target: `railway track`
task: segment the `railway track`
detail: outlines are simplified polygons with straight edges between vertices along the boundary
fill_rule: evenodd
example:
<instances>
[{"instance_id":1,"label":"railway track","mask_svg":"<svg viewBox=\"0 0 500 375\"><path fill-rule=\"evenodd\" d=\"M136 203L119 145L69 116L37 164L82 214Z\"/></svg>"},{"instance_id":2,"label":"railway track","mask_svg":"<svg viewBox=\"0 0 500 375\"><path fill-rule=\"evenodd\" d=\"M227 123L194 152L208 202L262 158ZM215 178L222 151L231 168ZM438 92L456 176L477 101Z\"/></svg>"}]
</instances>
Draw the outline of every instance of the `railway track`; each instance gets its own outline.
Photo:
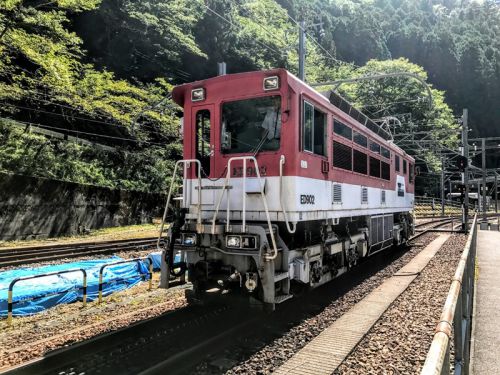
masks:
<instances>
[{"instance_id":1,"label":"railway track","mask_svg":"<svg viewBox=\"0 0 500 375\"><path fill-rule=\"evenodd\" d=\"M80 243L46 246L37 246L5 249L0 251L0 268L3 267L15 266L32 263L87 256L110 254L120 251L147 250L156 248L157 237L109 241L89 243Z\"/></svg>"},{"instance_id":2,"label":"railway track","mask_svg":"<svg viewBox=\"0 0 500 375\"><path fill-rule=\"evenodd\" d=\"M324 286L289 301L273 314L264 314L244 304L221 302L225 305L199 306L190 306L72 346L45 355L43 359L12 371L8 374L86 374L103 373L136 374L221 373L250 358L254 354L277 342L279 350L273 349L278 362L286 359L288 348L282 347L281 337L291 334L290 347L301 344L296 339L297 333L319 334L314 330L323 329L349 309L355 303L380 284L385 277L390 277L419 251L411 248L407 251L400 249L375 255L359 265L356 272L350 272ZM303 322L310 322L323 324L313 329L302 328Z\"/></svg>"},{"instance_id":3,"label":"railway track","mask_svg":"<svg viewBox=\"0 0 500 375\"><path fill-rule=\"evenodd\" d=\"M451 224L453 225L453 229L455 230L462 225L458 222L459 218L455 217L449 218L442 218L415 225L416 234L407 241L411 243L411 242L430 232L446 225ZM456 221L457 225L452 224Z\"/></svg>"},{"instance_id":4,"label":"railway track","mask_svg":"<svg viewBox=\"0 0 500 375\"><path fill-rule=\"evenodd\" d=\"M430 226L437 225L438 227L446 224L451 222L452 220L456 221L460 219L458 216L456 217L448 217L431 220L421 223L415 225L415 229L420 229L424 228L424 229L428 226Z\"/></svg>"}]
</instances>

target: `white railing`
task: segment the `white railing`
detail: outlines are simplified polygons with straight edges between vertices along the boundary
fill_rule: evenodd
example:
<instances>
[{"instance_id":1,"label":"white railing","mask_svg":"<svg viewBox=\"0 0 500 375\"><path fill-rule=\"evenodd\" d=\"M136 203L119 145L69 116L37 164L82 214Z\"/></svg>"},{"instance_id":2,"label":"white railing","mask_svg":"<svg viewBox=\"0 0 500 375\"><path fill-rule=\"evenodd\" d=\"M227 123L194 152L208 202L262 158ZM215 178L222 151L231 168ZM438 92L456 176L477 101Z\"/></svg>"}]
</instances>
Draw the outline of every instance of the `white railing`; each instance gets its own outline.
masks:
<instances>
[{"instance_id":1,"label":"white railing","mask_svg":"<svg viewBox=\"0 0 500 375\"><path fill-rule=\"evenodd\" d=\"M288 218L288 214L286 210L285 205L283 201L283 167L285 163L285 156L281 154L280 161L280 166L279 170L280 174L280 203L283 214L285 221L286 226L290 234L291 233L295 233L296 229L296 223L291 223L291 227Z\"/></svg>"},{"instance_id":2,"label":"white railing","mask_svg":"<svg viewBox=\"0 0 500 375\"><path fill-rule=\"evenodd\" d=\"M197 218L197 223L199 228L201 225L201 204L202 199L201 168L201 164L199 160L195 159L188 159L186 160L180 160L176 162L172 176L171 182L163 215L158 239L157 242L157 247L158 251L161 251L160 244L168 211L168 209L172 194L179 165L183 163L183 185L186 178L186 169L189 168L191 163L195 163L197 166L198 189Z\"/></svg>"},{"instance_id":3,"label":"white railing","mask_svg":"<svg viewBox=\"0 0 500 375\"><path fill-rule=\"evenodd\" d=\"M257 159L253 156L240 156L238 157L233 157L228 160L227 167L227 172L223 187L216 206L212 220L212 234L215 234L215 225L217 217L224 194L227 190L226 222L226 230L229 231L230 227L230 190L228 188L231 177L231 165L233 161L239 160L243 161L242 192L242 232L246 232L246 197L247 193L246 189L247 167L247 161L253 162L255 169L259 186L259 189L265 212L273 249L272 255L266 255L266 260L272 260L276 258L278 252L275 238L272 226L267 202L264 191L265 183L263 186Z\"/></svg>"}]
</instances>

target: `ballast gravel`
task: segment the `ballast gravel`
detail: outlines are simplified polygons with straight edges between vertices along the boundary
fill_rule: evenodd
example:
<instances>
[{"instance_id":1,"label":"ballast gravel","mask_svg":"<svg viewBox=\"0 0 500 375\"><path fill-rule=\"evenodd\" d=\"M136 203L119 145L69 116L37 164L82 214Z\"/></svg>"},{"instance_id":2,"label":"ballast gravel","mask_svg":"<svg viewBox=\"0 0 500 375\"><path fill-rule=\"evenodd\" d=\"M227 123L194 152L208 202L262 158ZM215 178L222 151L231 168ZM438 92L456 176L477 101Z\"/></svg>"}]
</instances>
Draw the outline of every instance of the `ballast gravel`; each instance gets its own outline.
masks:
<instances>
[{"instance_id":1,"label":"ballast gravel","mask_svg":"<svg viewBox=\"0 0 500 375\"><path fill-rule=\"evenodd\" d=\"M148 292L148 282L141 282L139 285L104 298L103 303L99 304L95 301L90 303L84 308L80 302L66 305L60 305L38 314L31 316L14 319L12 327L8 327L5 320L0 321L0 371L5 370L12 366L19 365L42 356L48 352L81 341L89 339L97 335L123 328L135 323L184 307L187 303L184 294L184 287L173 288L168 290L155 288ZM156 286L158 279L155 273L153 280Z\"/></svg>"},{"instance_id":2,"label":"ballast gravel","mask_svg":"<svg viewBox=\"0 0 500 375\"><path fill-rule=\"evenodd\" d=\"M439 321L442 310L451 284L451 280L454 274L467 239L465 234L453 234L427 266L408 288L396 300L383 315L359 344L333 374L344 374L350 375L361 374L415 374L420 372L422 368L433 338L436 325Z\"/></svg>"},{"instance_id":3,"label":"ballast gravel","mask_svg":"<svg viewBox=\"0 0 500 375\"><path fill-rule=\"evenodd\" d=\"M418 246L413 246L403 255L395 260L390 264L332 302L317 315L309 317L297 325L293 326L287 333L269 344L261 348L248 358L225 373L228 374L268 374L274 371L325 329L367 295L406 264L438 235L430 233L418 239Z\"/></svg>"}]
</instances>

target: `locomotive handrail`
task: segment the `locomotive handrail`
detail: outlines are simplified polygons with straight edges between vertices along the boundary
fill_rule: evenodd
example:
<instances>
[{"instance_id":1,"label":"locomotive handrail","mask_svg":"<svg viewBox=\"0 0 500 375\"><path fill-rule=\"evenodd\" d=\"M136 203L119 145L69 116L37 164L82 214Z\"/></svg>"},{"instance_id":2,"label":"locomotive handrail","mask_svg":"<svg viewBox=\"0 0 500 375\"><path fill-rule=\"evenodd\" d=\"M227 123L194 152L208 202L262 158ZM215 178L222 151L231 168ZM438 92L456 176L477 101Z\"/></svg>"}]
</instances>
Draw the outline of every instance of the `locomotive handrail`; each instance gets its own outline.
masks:
<instances>
[{"instance_id":1,"label":"locomotive handrail","mask_svg":"<svg viewBox=\"0 0 500 375\"><path fill-rule=\"evenodd\" d=\"M261 177L257 160L254 156L241 156L237 157L231 157L228 161L226 178L213 215L211 233L215 235L215 223L225 191L227 190L226 224L226 230L229 231L230 225L230 201L229 197L230 191L227 187L231 178L231 163L236 160L243 160L242 200L242 232L246 232L246 188L247 160L254 163L257 177L259 184L261 197L264 207L272 244L273 248L273 254L265 257L268 260L273 260L277 257L278 251L269 213L267 202L264 192L264 189L261 183L262 178Z\"/></svg>"},{"instance_id":2,"label":"locomotive handrail","mask_svg":"<svg viewBox=\"0 0 500 375\"><path fill-rule=\"evenodd\" d=\"M163 250L160 247L160 243L162 236L166 218L174 184L175 178L179 164L183 164L184 168L183 170L184 176L186 173L186 164L192 163L196 163L198 168L198 202L197 206L198 210L198 215L197 220L198 228L201 224L201 195L202 191L201 186L201 164L199 160L195 159L188 159L184 160L180 160L176 162L172 176L171 182L163 215L160 228L159 235L157 242L157 250L159 251Z\"/></svg>"},{"instance_id":3,"label":"locomotive handrail","mask_svg":"<svg viewBox=\"0 0 500 375\"><path fill-rule=\"evenodd\" d=\"M285 208L285 205L283 201L283 166L285 163L285 156L281 154L280 161L280 165L279 169L280 175L280 203L281 207L284 217L286 226L290 234L291 233L295 233L296 229L296 223L292 223L290 224L294 227L291 227L288 219L288 214Z\"/></svg>"}]
</instances>

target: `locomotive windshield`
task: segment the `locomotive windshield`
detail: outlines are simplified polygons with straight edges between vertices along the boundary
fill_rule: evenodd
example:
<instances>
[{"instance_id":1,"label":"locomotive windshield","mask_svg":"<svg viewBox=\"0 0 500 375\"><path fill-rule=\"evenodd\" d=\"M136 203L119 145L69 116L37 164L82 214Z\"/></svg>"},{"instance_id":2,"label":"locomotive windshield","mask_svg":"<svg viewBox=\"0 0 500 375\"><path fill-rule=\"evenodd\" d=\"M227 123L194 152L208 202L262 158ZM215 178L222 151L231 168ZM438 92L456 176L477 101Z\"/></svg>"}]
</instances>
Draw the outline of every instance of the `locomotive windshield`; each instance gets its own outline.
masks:
<instances>
[{"instance_id":1,"label":"locomotive windshield","mask_svg":"<svg viewBox=\"0 0 500 375\"><path fill-rule=\"evenodd\" d=\"M271 151L278 150L280 146L281 124L281 97L278 95L234 101L222 104L222 117L221 148L223 153L256 153L259 151Z\"/></svg>"}]
</instances>

